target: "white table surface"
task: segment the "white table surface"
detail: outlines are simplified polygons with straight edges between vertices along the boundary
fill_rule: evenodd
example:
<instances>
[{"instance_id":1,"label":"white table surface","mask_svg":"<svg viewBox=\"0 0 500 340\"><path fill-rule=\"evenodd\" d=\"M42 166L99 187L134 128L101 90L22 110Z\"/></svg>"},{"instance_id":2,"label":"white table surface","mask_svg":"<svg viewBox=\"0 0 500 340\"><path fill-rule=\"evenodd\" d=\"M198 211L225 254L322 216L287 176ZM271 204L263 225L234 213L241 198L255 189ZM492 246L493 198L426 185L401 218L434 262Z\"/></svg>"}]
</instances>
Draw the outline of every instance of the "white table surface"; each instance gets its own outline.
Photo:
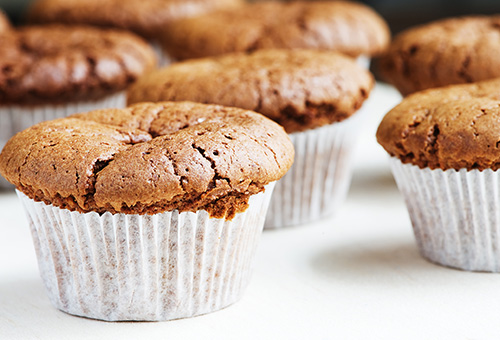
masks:
<instances>
[{"instance_id":1,"label":"white table surface","mask_svg":"<svg viewBox=\"0 0 500 340\"><path fill-rule=\"evenodd\" d=\"M368 118L369 123L359 145L353 182L347 201L336 216L308 225L264 233L257 257L254 275L243 299L224 310L195 318L166 322L140 323L134 322L108 323L71 316L52 308L39 275L30 233L21 207L13 193L0 193L0 339L487 339L500 339L500 274L470 273L444 268L427 262L419 256L413 237L407 212L390 174L386 153L375 143L374 131L382 113L398 102L398 95L387 86L377 85L373 102L378 112Z\"/></svg>"}]
</instances>

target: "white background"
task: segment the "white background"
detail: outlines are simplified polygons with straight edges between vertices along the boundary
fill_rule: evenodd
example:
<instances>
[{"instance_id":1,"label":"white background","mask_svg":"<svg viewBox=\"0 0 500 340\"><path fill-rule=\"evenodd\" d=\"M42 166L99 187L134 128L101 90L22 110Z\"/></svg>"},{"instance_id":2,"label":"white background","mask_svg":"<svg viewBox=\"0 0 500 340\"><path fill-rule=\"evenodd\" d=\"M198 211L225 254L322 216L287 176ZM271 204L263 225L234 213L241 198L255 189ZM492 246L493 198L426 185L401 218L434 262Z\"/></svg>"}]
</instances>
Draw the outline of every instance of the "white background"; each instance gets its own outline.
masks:
<instances>
[{"instance_id":1,"label":"white background","mask_svg":"<svg viewBox=\"0 0 500 340\"><path fill-rule=\"evenodd\" d=\"M470 273L445 268L429 263L420 257L414 241L407 212L388 168L387 154L375 143L374 133L381 114L394 105L400 98L391 88L379 85L373 95L372 104L376 108L359 143L353 184L346 202L336 216L312 224L281 230L264 232L258 253L253 278L242 300L226 309L208 315L177 321L145 323L132 322L108 323L68 315L53 308L46 296L38 271L30 233L21 207L13 193L0 193L0 339L256 339L500 339L500 274Z\"/></svg>"}]
</instances>

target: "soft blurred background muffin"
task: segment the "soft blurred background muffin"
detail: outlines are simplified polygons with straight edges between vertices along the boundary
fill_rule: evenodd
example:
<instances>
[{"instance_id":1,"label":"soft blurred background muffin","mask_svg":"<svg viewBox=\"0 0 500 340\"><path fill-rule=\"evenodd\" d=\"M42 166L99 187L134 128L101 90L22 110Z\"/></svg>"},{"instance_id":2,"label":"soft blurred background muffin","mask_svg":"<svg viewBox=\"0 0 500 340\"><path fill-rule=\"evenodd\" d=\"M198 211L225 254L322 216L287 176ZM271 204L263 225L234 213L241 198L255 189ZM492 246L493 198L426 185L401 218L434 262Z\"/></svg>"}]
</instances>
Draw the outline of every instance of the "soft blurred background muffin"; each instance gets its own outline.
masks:
<instances>
[{"instance_id":1,"label":"soft blurred background muffin","mask_svg":"<svg viewBox=\"0 0 500 340\"><path fill-rule=\"evenodd\" d=\"M35 0L30 7L28 17L29 22L41 24L51 23L74 24L83 24L124 29L140 35L154 43L167 24L178 19L198 15L218 9L237 6L243 0L104 0ZM169 63L168 57L161 54L161 50L158 50L161 65Z\"/></svg>"}]
</instances>

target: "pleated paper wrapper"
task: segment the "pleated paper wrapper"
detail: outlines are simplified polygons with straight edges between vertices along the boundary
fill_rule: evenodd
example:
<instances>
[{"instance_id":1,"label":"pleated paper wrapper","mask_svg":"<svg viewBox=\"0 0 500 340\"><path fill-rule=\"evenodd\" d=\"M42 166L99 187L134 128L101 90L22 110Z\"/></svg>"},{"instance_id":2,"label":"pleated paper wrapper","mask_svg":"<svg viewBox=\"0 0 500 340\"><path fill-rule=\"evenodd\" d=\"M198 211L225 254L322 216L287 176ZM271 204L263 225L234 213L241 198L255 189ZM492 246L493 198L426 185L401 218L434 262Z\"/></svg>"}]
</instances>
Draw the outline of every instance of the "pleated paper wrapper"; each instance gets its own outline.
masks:
<instances>
[{"instance_id":1,"label":"pleated paper wrapper","mask_svg":"<svg viewBox=\"0 0 500 340\"><path fill-rule=\"evenodd\" d=\"M399 159L391 158L391 165L397 184L405 199L420 252L426 258L434 263L469 271L500 272L500 171L493 171L489 169L483 171L462 169L458 171L453 169L444 171L440 169L431 170L427 168L422 169L410 164L403 164Z\"/></svg>"},{"instance_id":2,"label":"pleated paper wrapper","mask_svg":"<svg viewBox=\"0 0 500 340\"><path fill-rule=\"evenodd\" d=\"M173 58L162 48L160 43L156 41L152 41L151 40L150 45L152 47L156 54L158 62L158 67L165 67L175 62L174 58Z\"/></svg>"},{"instance_id":3,"label":"pleated paper wrapper","mask_svg":"<svg viewBox=\"0 0 500 340\"><path fill-rule=\"evenodd\" d=\"M86 112L98 109L113 108L124 108L126 104L126 97L124 91L114 95L108 96L103 99L95 101L87 101L77 102L60 105L21 106L6 106L0 107L0 152L7 142L13 135L34 125L43 121L51 120L65 117L72 114ZM0 175L0 189L13 188L13 186L9 183Z\"/></svg>"},{"instance_id":4,"label":"pleated paper wrapper","mask_svg":"<svg viewBox=\"0 0 500 340\"><path fill-rule=\"evenodd\" d=\"M251 196L248 209L231 220L210 218L206 211L180 213L176 211L150 215L105 214L72 212L32 200L20 192L17 193L26 209L30 224L41 275L52 304L59 309L70 314L108 321L131 320L159 321L190 317L219 310L239 300L249 281L256 249L262 231L266 211L274 184L266 185L266 192Z\"/></svg>"},{"instance_id":5,"label":"pleated paper wrapper","mask_svg":"<svg viewBox=\"0 0 500 340\"><path fill-rule=\"evenodd\" d=\"M363 116L367 110L364 104L362 109L346 120L315 129L289 134L295 149L295 158L294 163L288 173L277 183L268 213L265 225L265 229L273 229L302 224L317 220L335 212L345 199L351 180L352 173L351 168L353 151Z\"/></svg>"}]
</instances>

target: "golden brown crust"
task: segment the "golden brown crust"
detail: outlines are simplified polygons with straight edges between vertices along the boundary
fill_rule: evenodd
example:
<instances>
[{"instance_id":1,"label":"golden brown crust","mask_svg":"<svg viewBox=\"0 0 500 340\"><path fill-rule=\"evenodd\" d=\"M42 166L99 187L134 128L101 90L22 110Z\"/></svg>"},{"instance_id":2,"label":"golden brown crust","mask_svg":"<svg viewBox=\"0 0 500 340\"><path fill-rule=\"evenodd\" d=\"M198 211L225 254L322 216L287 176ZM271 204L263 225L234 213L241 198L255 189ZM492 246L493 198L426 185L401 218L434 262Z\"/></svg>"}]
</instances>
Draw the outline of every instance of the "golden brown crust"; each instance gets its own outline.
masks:
<instances>
[{"instance_id":1,"label":"golden brown crust","mask_svg":"<svg viewBox=\"0 0 500 340\"><path fill-rule=\"evenodd\" d=\"M354 113L368 96L374 84L371 74L351 59L334 52L323 52L312 50L263 50L248 54L234 54L213 58L191 60L174 64L166 68L154 71L141 78L128 92L129 104L146 101L181 101L185 100L229 106L252 110L263 114L282 125L288 133L310 129L346 119Z\"/></svg>"},{"instance_id":2,"label":"golden brown crust","mask_svg":"<svg viewBox=\"0 0 500 340\"><path fill-rule=\"evenodd\" d=\"M9 141L0 155L0 173L29 197L70 210L141 214L150 214L177 209L183 211L207 210L213 217L230 217L246 208L250 196L263 190L265 185L281 178L289 169L293 161L293 147L287 135L280 126L260 114L240 109L186 102L170 103L139 103L126 109L100 110L38 124L18 134Z\"/></svg>"},{"instance_id":3,"label":"golden brown crust","mask_svg":"<svg viewBox=\"0 0 500 340\"><path fill-rule=\"evenodd\" d=\"M410 163L423 168L428 167L432 169L489 169L498 170L500 166L500 101L500 79L496 79L473 84L457 85L423 91L410 95L386 115L379 127L377 134L378 141L390 155L398 158L404 163Z\"/></svg>"},{"instance_id":4,"label":"golden brown crust","mask_svg":"<svg viewBox=\"0 0 500 340\"><path fill-rule=\"evenodd\" d=\"M163 33L163 45L171 55L178 59L182 59L211 56L234 52L247 52L259 49L274 48L284 48L288 49L307 48L338 51L351 56L368 55L375 55L384 51L388 45L390 33L386 24L381 17L368 7L357 3L340 1L328 2L295 1L288 3L278 2L256 3L173 22Z\"/></svg>"},{"instance_id":5,"label":"golden brown crust","mask_svg":"<svg viewBox=\"0 0 500 340\"><path fill-rule=\"evenodd\" d=\"M29 20L34 23L48 23L81 24L126 29L134 32L149 39L155 38L159 31L163 30L165 25L174 20L197 15L217 9L235 6L239 5L243 0L105 0L36 0L29 10Z\"/></svg>"},{"instance_id":6,"label":"golden brown crust","mask_svg":"<svg viewBox=\"0 0 500 340\"><path fill-rule=\"evenodd\" d=\"M469 83L493 78L500 77L500 43L500 15L493 16L476 16L446 19L410 29L396 36L387 53L380 61L379 65L384 78L399 89L402 94L406 95L420 90L454 84Z\"/></svg>"},{"instance_id":7,"label":"golden brown crust","mask_svg":"<svg viewBox=\"0 0 500 340\"><path fill-rule=\"evenodd\" d=\"M131 33L109 30L104 30L86 27L53 26L27 27L12 31L7 34L0 35L0 104L16 104L27 105L98 99L125 89L142 74L155 66L156 61L154 52L146 42Z\"/></svg>"}]
</instances>

